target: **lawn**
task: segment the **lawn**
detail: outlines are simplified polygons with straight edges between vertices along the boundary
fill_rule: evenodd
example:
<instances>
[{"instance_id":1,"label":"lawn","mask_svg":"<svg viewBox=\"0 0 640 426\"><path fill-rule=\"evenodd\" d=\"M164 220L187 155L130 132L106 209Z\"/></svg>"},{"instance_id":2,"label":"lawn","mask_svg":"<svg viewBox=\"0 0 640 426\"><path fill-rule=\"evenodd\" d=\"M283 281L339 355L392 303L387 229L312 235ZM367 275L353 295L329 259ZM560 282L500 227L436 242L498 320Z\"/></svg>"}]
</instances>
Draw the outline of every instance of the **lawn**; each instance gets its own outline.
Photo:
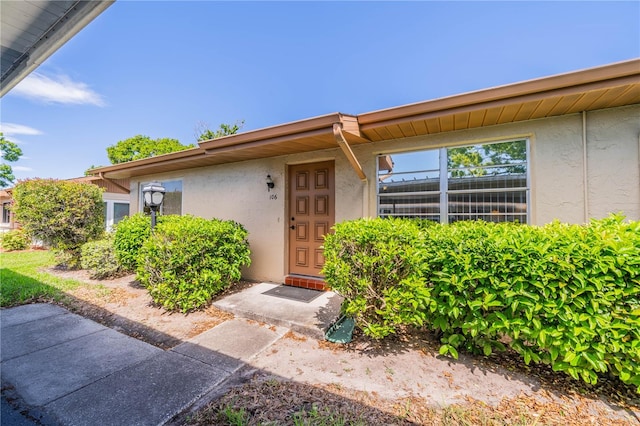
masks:
<instances>
[{"instance_id":1,"label":"lawn","mask_svg":"<svg viewBox=\"0 0 640 426\"><path fill-rule=\"evenodd\" d=\"M79 281L61 278L47 273L43 270L55 264L53 256L49 251L36 250L38 251L27 251L0 253L0 307L7 307L30 303L36 301L60 301L65 297L65 293L82 285Z\"/></svg>"}]
</instances>

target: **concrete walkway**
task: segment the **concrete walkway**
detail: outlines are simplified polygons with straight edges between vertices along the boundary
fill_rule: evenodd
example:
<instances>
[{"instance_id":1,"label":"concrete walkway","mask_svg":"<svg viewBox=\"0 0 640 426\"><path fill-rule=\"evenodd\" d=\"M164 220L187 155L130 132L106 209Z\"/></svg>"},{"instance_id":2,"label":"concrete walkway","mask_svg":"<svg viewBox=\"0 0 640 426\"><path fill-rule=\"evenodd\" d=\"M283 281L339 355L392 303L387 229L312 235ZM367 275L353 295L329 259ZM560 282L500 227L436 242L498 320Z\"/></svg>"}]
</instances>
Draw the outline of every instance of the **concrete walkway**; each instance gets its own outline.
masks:
<instances>
[{"instance_id":1,"label":"concrete walkway","mask_svg":"<svg viewBox=\"0 0 640 426\"><path fill-rule=\"evenodd\" d=\"M250 295L239 293L226 304L237 311L252 312L253 303L260 300L265 311L254 315L271 324L278 323L269 317L274 312L289 312L280 322L290 326L267 325L238 318L223 323L167 351L158 348L120 333L54 305L42 304L25 305L0 311L0 361L3 395L12 398L37 421L46 425L162 425L213 390L254 357L278 340L291 328L317 335L322 330L313 327L324 327L317 311L323 310L324 317L335 319L336 312L327 314L330 294L324 295L323 301L312 305L261 295L274 284L260 284L257 293L254 286L249 289ZM3 413L8 409L3 400Z\"/></svg>"}]
</instances>

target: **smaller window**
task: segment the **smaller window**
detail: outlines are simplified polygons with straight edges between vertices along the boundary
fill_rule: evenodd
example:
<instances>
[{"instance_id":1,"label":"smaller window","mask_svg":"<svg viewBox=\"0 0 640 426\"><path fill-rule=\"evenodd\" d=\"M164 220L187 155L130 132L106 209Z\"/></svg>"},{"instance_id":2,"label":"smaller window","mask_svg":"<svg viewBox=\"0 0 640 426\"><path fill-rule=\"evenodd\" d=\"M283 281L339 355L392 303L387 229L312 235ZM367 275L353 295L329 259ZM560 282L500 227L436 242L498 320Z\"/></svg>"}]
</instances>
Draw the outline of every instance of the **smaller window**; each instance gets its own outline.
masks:
<instances>
[{"instance_id":1,"label":"smaller window","mask_svg":"<svg viewBox=\"0 0 640 426\"><path fill-rule=\"evenodd\" d=\"M114 208L113 223L114 225L121 221L124 217L129 215L129 203L116 203L118 202L114 203Z\"/></svg>"},{"instance_id":2,"label":"smaller window","mask_svg":"<svg viewBox=\"0 0 640 426\"><path fill-rule=\"evenodd\" d=\"M6 223L6 224L10 223L10 207L11 203L10 202L6 202L2 204L2 223Z\"/></svg>"}]
</instances>

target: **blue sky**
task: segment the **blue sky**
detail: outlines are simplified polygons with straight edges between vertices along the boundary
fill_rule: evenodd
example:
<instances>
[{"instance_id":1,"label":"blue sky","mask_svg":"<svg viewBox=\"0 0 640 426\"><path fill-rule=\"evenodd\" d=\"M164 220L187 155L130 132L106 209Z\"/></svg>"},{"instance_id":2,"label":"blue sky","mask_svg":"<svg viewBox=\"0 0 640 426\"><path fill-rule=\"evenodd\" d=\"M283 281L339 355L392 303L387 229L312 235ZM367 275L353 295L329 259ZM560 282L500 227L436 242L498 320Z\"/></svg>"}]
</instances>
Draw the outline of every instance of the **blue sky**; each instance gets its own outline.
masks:
<instances>
[{"instance_id":1,"label":"blue sky","mask_svg":"<svg viewBox=\"0 0 640 426\"><path fill-rule=\"evenodd\" d=\"M109 165L105 147L138 134L175 138L185 144L194 143L196 128L202 123L215 130L219 124L245 120L245 131L335 112L357 114L640 57L640 2L280 2L136 1L118 0L1 100L1 126L6 138L18 142L25 156L13 165L16 178L41 177L68 178L81 176L90 165Z\"/></svg>"}]
</instances>

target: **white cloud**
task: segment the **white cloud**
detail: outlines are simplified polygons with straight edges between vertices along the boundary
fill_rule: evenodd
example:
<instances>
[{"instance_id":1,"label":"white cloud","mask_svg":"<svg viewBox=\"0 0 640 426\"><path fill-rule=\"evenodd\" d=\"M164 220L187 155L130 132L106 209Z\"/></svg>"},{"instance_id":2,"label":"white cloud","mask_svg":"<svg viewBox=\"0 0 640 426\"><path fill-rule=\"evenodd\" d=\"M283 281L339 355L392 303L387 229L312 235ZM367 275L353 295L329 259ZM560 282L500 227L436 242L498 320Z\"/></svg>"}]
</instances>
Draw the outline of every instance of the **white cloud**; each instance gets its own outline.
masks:
<instances>
[{"instance_id":1,"label":"white cloud","mask_svg":"<svg viewBox=\"0 0 640 426\"><path fill-rule=\"evenodd\" d=\"M99 106L104 106L105 103L101 95L90 89L86 83L72 81L71 78L65 75L61 75L50 77L40 73L34 72L29 75L14 88L10 93L30 99L47 103L74 104L87 104Z\"/></svg>"},{"instance_id":2,"label":"white cloud","mask_svg":"<svg viewBox=\"0 0 640 426\"><path fill-rule=\"evenodd\" d=\"M19 124L11 123L0 123L0 130L5 136L22 135L41 135L43 132L37 129L27 126Z\"/></svg>"},{"instance_id":3,"label":"white cloud","mask_svg":"<svg viewBox=\"0 0 640 426\"><path fill-rule=\"evenodd\" d=\"M20 166L15 166L13 165L11 166L13 171L22 172L29 172L34 170L30 167Z\"/></svg>"}]
</instances>

